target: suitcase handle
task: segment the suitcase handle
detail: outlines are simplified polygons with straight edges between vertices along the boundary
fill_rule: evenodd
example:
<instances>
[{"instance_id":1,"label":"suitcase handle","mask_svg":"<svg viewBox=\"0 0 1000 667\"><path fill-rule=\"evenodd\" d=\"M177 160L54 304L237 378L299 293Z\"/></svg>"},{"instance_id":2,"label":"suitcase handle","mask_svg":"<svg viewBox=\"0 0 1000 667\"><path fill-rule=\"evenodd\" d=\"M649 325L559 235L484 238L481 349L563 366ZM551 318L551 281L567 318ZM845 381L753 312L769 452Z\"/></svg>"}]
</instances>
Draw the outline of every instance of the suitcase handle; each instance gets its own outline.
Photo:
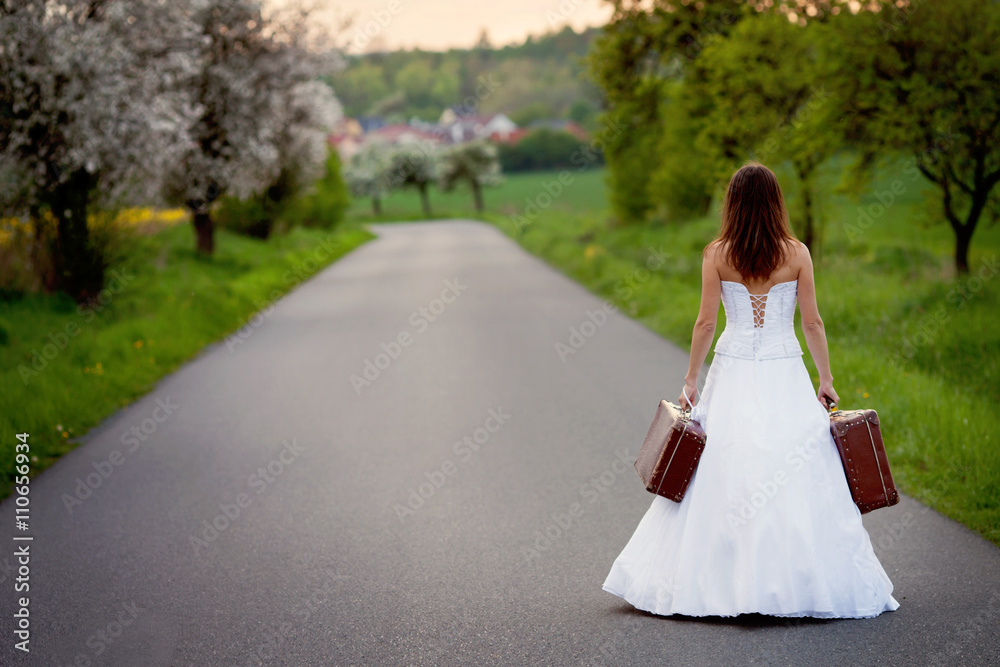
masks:
<instances>
[{"instance_id":1,"label":"suitcase handle","mask_svg":"<svg viewBox=\"0 0 1000 667\"><path fill-rule=\"evenodd\" d=\"M682 411L687 415L685 416L690 416L691 411L693 407L693 404L685 389L682 387L682 393L687 402L688 407Z\"/></svg>"}]
</instances>

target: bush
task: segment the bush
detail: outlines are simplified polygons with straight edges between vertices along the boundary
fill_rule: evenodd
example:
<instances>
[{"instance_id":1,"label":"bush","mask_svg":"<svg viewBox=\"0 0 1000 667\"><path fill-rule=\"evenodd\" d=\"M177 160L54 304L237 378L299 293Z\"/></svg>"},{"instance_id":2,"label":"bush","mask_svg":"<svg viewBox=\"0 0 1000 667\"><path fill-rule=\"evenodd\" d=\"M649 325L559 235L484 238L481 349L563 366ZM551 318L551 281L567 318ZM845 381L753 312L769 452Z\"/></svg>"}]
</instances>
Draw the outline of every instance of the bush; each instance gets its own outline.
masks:
<instances>
[{"instance_id":1,"label":"bush","mask_svg":"<svg viewBox=\"0 0 1000 667\"><path fill-rule=\"evenodd\" d=\"M266 239L270 236L273 225L273 220L265 206L264 197L258 194L245 199L232 196L226 196L220 199L214 212L216 225L238 234L261 239Z\"/></svg>"},{"instance_id":2,"label":"bush","mask_svg":"<svg viewBox=\"0 0 1000 667\"><path fill-rule=\"evenodd\" d=\"M16 295L40 291L54 284L55 278L50 249L54 241L55 226L44 219L37 221L25 217L0 220L0 287L5 294Z\"/></svg>"},{"instance_id":3,"label":"bush","mask_svg":"<svg viewBox=\"0 0 1000 667\"><path fill-rule=\"evenodd\" d=\"M34 220L28 217L1 219L0 224L0 301L7 300L7 296L54 290L58 287L54 253L57 242L57 221L48 209L42 209ZM129 241L134 232L122 219L123 210L111 211L100 211L88 214L86 250L103 273L111 266L121 262L130 252Z\"/></svg>"},{"instance_id":4,"label":"bush","mask_svg":"<svg viewBox=\"0 0 1000 667\"><path fill-rule=\"evenodd\" d=\"M342 220L349 203L349 195L341 174L341 164L337 152L331 149L327 158L324 176L307 192L289 199L281 193L286 191L273 186L265 193L251 196L245 200L229 196L221 199L214 214L218 225L236 233L260 239L267 239L274 233L282 233L295 226L319 228L330 228Z\"/></svg>"},{"instance_id":5,"label":"bush","mask_svg":"<svg viewBox=\"0 0 1000 667\"><path fill-rule=\"evenodd\" d=\"M285 213L289 226L331 228L342 220L350 202L348 190L342 175L341 162L336 150L331 149L327 158L324 176L316 183L312 191L292 202Z\"/></svg>"},{"instance_id":6,"label":"bush","mask_svg":"<svg viewBox=\"0 0 1000 667\"><path fill-rule=\"evenodd\" d=\"M544 102L534 102L518 109L509 115L510 119L519 126L523 127L528 125L535 121L551 118L556 115L551 105Z\"/></svg>"},{"instance_id":7,"label":"bush","mask_svg":"<svg viewBox=\"0 0 1000 667\"><path fill-rule=\"evenodd\" d=\"M540 128L527 134L516 144L500 144L499 149L499 158L503 171L508 172L579 167L572 162L575 155L578 162L583 156L584 143L570 133L546 128Z\"/></svg>"}]
</instances>

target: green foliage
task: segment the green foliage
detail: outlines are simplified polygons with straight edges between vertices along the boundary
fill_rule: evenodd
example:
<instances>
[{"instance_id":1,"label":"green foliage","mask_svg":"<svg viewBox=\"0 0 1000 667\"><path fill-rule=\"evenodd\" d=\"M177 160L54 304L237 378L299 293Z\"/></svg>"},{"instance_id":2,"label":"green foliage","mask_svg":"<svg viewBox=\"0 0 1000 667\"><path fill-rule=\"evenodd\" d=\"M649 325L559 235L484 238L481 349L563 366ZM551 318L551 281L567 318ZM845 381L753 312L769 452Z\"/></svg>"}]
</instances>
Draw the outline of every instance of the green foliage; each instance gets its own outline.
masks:
<instances>
[{"instance_id":1,"label":"green foliage","mask_svg":"<svg viewBox=\"0 0 1000 667\"><path fill-rule=\"evenodd\" d=\"M375 104L387 97L390 91L390 87L383 75L382 69L379 65L359 58L332 79L334 87L341 102L345 104L345 112L353 116L370 114Z\"/></svg>"},{"instance_id":2,"label":"green foliage","mask_svg":"<svg viewBox=\"0 0 1000 667\"><path fill-rule=\"evenodd\" d=\"M428 190L430 185L437 181L439 152L437 145L429 142L418 142L397 145L389 148L388 163L382 175L387 190L406 188L416 189L420 193L424 214L429 217L432 215Z\"/></svg>"},{"instance_id":3,"label":"green foliage","mask_svg":"<svg viewBox=\"0 0 1000 667\"><path fill-rule=\"evenodd\" d=\"M660 144L652 166L649 184L649 199L653 208L660 219L676 222L706 216L719 180L712 160L695 148L695 140L700 124L691 117L680 103L671 101L665 106L667 119L663 129ZM676 94L680 89L680 85L671 85L671 94Z\"/></svg>"},{"instance_id":4,"label":"green foliage","mask_svg":"<svg viewBox=\"0 0 1000 667\"><path fill-rule=\"evenodd\" d=\"M345 169L344 179L351 195L357 198L371 198L374 215L380 214L380 203L390 190L387 175L390 164L391 146L377 142L368 142L355 154L351 157Z\"/></svg>"},{"instance_id":5,"label":"green foliage","mask_svg":"<svg viewBox=\"0 0 1000 667\"><path fill-rule=\"evenodd\" d=\"M429 63L421 60L416 60L406 64L397 72L393 78L394 87L402 91L413 104L424 105L430 98L430 91L435 82L434 73Z\"/></svg>"},{"instance_id":6,"label":"green foliage","mask_svg":"<svg viewBox=\"0 0 1000 667\"><path fill-rule=\"evenodd\" d=\"M912 156L906 171L920 172L939 189L936 206L955 234L955 267L965 272L972 236L980 220L1000 218L1000 69L994 46L1000 39L1000 3L990 0L958 0L950 2L869 3L864 11L831 13L829 5L780 2L753 12L747 2L721 0L690 3L624 1L614 3L615 13L590 52L590 71L607 100L603 124L620 123L626 130L618 142L609 142L607 157L613 211L621 222L642 222L652 210L698 212L710 191L701 174L720 184L746 159L757 159L776 169L790 168L797 185L789 194L791 223L807 246L823 238L821 194L816 185L816 173L831 156L848 147L861 157L852 182L866 185L874 167L902 152ZM673 133L684 124L696 138L692 151L683 132Z\"/></svg>"},{"instance_id":7,"label":"green foliage","mask_svg":"<svg viewBox=\"0 0 1000 667\"><path fill-rule=\"evenodd\" d=\"M544 102L533 102L516 110L509 114L510 119L519 126L523 127L527 126L536 121L548 119L553 117L553 113L550 105Z\"/></svg>"},{"instance_id":8,"label":"green foliage","mask_svg":"<svg viewBox=\"0 0 1000 667\"><path fill-rule=\"evenodd\" d=\"M271 214L267 209L263 196L258 195L242 199L235 196L224 196L217 203L214 212L215 222L219 227L238 234L260 239L267 239L271 234L274 222Z\"/></svg>"},{"instance_id":9,"label":"green foliage","mask_svg":"<svg viewBox=\"0 0 1000 667\"><path fill-rule=\"evenodd\" d=\"M652 167L659 162L658 147L662 139L663 126L660 117L648 118L649 114L656 112L657 107L650 102L643 111L637 111L645 105L620 105L618 109L609 112L602 117L602 136L609 136L604 153L604 158L608 168L607 179L612 210L620 224L633 224L645 221L654 205L651 195L651 185ZM647 100L658 98L659 94L649 94Z\"/></svg>"},{"instance_id":10,"label":"green foliage","mask_svg":"<svg viewBox=\"0 0 1000 667\"><path fill-rule=\"evenodd\" d=\"M214 212L216 224L235 233L259 239L266 239L276 232L284 232L296 226L330 228L341 220L349 202L347 187L342 176L339 156L335 150L330 149L325 166L324 175L310 188L293 196L288 196L288 189L275 185L266 191L243 200L232 196L225 196L220 199Z\"/></svg>"},{"instance_id":11,"label":"green foliage","mask_svg":"<svg viewBox=\"0 0 1000 667\"><path fill-rule=\"evenodd\" d=\"M664 113L669 81L680 78L690 63L696 61L705 43L728 33L747 14L747 4L739 0L716 0L678 5L660 0L656 0L650 8L639 2L616 2L614 15L594 44L589 56L589 72L605 96L607 109L601 118L601 126L610 136L605 153L612 209L619 222L629 224L643 221L663 201L653 201L651 177L660 163L659 155L665 124L673 120ZM660 191L663 184L661 179L655 186Z\"/></svg>"},{"instance_id":12,"label":"green foliage","mask_svg":"<svg viewBox=\"0 0 1000 667\"><path fill-rule=\"evenodd\" d=\"M859 112L849 117L848 134L862 155L861 168L872 167L885 152L904 151L912 156L910 166L919 170L938 190L937 204L955 234L955 265L958 271L968 270L968 250L979 221L984 215L997 219L1000 210L1000 106L1000 59L995 48L1000 40L1000 4L992 0L950 0L946 2L913 2L903 9L885 3L877 13L840 18L834 35L843 70L851 74L837 79L839 98Z\"/></svg>"},{"instance_id":13,"label":"green foliage","mask_svg":"<svg viewBox=\"0 0 1000 667\"><path fill-rule=\"evenodd\" d=\"M447 192L452 190L459 182L468 184L473 193L476 212L485 209L482 197L482 187L497 185L502 179L497 147L487 140L477 140L454 145L441 152L437 178L442 191Z\"/></svg>"},{"instance_id":14,"label":"green foliage","mask_svg":"<svg viewBox=\"0 0 1000 667\"><path fill-rule=\"evenodd\" d=\"M700 119L695 145L696 153L707 158L716 170L718 182L725 183L732 171L749 157L773 166L790 161L798 181L800 207L789 212L793 226L807 246L812 247L816 238L814 178L815 170L842 143L831 122L840 111L830 102L830 94L817 83L831 79L837 64L817 46L824 43L824 25L812 21L803 27L776 13L767 13L739 22L727 37L713 36L688 70L689 74L684 83L684 99L689 116Z\"/></svg>"},{"instance_id":15,"label":"green foliage","mask_svg":"<svg viewBox=\"0 0 1000 667\"><path fill-rule=\"evenodd\" d=\"M454 49L442 53L417 50L350 56L347 68L329 77L348 116L385 115L392 121L408 121L415 116L427 121L437 120L443 110L454 105L462 105L481 114L505 112L528 121L539 118L566 118L574 105L584 99L591 109L599 105L599 91L582 79L582 61L597 30L592 28L578 33L567 27L556 33L527 39L523 44L494 48Z\"/></svg>"},{"instance_id":16,"label":"green foliage","mask_svg":"<svg viewBox=\"0 0 1000 667\"><path fill-rule=\"evenodd\" d=\"M590 127L596 119L597 109L593 104L586 100L579 100L572 104L567 114L568 119L575 121L584 127Z\"/></svg>"},{"instance_id":17,"label":"green foliage","mask_svg":"<svg viewBox=\"0 0 1000 667\"><path fill-rule=\"evenodd\" d=\"M575 156L578 163L583 155L584 142L568 132L543 128L529 132L515 144L502 144L498 147L500 163L505 171L510 172L576 167L573 161Z\"/></svg>"},{"instance_id":18,"label":"green foliage","mask_svg":"<svg viewBox=\"0 0 1000 667\"><path fill-rule=\"evenodd\" d=\"M290 226L316 227L328 229L341 222L350 203L350 197L342 172L340 158L336 150L331 149L326 162L324 175L309 192L292 202L285 212L285 217Z\"/></svg>"}]
</instances>

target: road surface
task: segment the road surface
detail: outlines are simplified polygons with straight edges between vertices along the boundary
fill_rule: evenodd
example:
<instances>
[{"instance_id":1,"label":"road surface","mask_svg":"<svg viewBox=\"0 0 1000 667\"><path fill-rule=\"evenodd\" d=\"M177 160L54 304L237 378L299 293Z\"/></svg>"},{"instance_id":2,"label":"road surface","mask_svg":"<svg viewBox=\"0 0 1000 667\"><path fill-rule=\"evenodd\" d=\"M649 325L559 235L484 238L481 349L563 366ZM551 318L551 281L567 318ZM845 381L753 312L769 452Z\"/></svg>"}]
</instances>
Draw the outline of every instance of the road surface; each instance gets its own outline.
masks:
<instances>
[{"instance_id":1,"label":"road surface","mask_svg":"<svg viewBox=\"0 0 1000 667\"><path fill-rule=\"evenodd\" d=\"M607 571L651 501L631 466L660 396L673 399L686 369L686 352L618 313L484 223L456 221L377 225L375 239L306 282L243 330L244 337L214 344L140 400L110 418L31 485L30 655L14 649L14 541L0 556L4 590L0 663L7 665L832 665L997 664L1000 651L1000 550L954 522L904 496L900 504L863 518L901 604L899 611L864 620L785 620L753 615L734 619L668 619L640 612L600 588ZM9 499L0 506L0 525L14 526L14 505Z\"/></svg>"}]
</instances>

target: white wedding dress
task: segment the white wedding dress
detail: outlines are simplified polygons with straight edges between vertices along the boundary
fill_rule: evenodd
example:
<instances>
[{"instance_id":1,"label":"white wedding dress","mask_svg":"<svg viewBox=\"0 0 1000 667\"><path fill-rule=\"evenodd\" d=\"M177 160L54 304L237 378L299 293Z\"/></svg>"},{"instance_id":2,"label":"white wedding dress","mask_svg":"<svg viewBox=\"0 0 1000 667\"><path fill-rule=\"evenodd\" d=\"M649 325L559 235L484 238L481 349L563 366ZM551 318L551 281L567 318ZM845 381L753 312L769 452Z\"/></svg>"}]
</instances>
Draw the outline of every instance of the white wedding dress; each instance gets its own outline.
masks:
<instances>
[{"instance_id":1,"label":"white wedding dress","mask_svg":"<svg viewBox=\"0 0 1000 667\"><path fill-rule=\"evenodd\" d=\"M829 416L816 397L793 326L798 282L775 284L767 295L751 295L743 283L722 281L722 298L728 322L717 343L702 395L691 414L706 429L706 447L681 503L656 496L604 582L603 589L623 598L637 608L661 615L730 616L753 612L775 616L872 617L898 608L891 582L876 556L853 499L829 427Z\"/></svg>"}]
</instances>

